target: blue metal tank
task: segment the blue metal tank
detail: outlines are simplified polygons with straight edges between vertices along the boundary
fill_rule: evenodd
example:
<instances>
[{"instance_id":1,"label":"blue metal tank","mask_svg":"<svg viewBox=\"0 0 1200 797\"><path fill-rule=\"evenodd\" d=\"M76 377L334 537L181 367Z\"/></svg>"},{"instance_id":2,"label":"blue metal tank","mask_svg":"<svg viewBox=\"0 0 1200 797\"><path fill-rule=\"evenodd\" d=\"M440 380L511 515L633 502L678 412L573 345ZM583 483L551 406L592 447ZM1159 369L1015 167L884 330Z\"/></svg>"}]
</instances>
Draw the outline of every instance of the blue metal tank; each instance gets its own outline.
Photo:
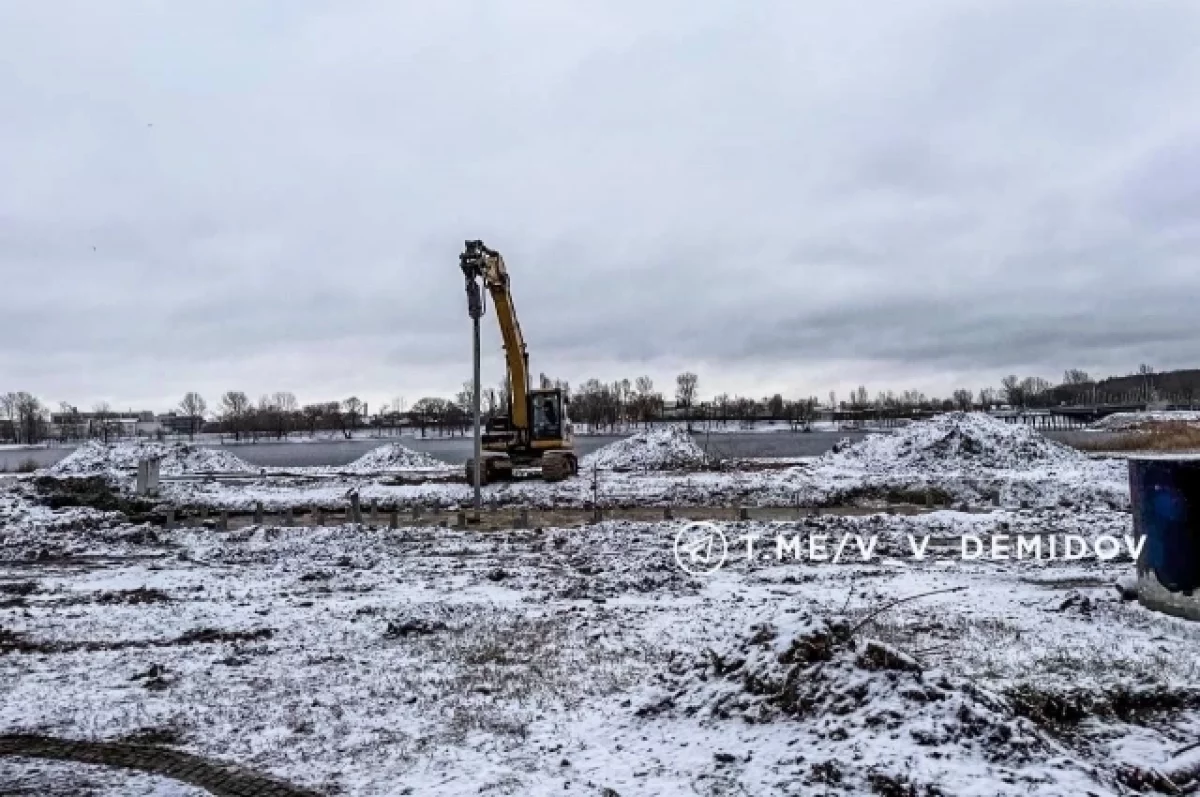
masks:
<instances>
[{"instance_id":1,"label":"blue metal tank","mask_svg":"<svg viewBox=\"0 0 1200 797\"><path fill-rule=\"evenodd\" d=\"M1139 601L1149 608L1200 621L1200 455L1138 455L1129 459L1129 467L1134 533L1144 541L1137 566Z\"/></svg>"}]
</instances>

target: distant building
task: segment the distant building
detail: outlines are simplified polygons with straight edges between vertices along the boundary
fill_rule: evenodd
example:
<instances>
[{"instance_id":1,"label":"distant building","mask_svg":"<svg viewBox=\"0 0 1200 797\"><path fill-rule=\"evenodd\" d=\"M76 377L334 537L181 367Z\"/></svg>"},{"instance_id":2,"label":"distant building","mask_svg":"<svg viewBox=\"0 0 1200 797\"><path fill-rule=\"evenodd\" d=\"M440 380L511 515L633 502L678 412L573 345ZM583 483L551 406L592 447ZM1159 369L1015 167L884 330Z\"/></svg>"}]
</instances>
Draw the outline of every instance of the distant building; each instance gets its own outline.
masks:
<instances>
[{"instance_id":1,"label":"distant building","mask_svg":"<svg viewBox=\"0 0 1200 797\"><path fill-rule=\"evenodd\" d=\"M162 430L162 426L151 411L113 411L101 413L97 412L61 411L51 413L50 420L52 432L55 436L78 437L138 437L155 436Z\"/></svg>"},{"instance_id":2,"label":"distant building","mask_svg":"<svg viewBox=\"0 0 1200 797\"><path fill-rule=\"evenodd\" d=\"M167 413L158 415L155 419L161 430L168 434L188 434L201 431L204 425L204 420L202 416L183 415L172 411Z\"/></svg>"}]
</instances>

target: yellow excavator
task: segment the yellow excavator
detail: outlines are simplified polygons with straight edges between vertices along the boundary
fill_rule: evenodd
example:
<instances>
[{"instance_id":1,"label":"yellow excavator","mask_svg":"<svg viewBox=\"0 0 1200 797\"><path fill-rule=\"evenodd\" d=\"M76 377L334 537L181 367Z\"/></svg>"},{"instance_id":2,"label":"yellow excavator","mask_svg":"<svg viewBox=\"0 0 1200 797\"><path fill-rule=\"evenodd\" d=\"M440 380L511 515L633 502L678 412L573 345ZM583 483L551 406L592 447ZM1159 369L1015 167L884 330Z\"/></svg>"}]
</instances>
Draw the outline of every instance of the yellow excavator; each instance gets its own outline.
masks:
<instances>
[{"instance_id":1,"label":"yellow excavator","mask_svg":"<svg viewBox=\"0 0 1200 797\"><path fill-rule=\"evenodd\" d=\"M479 472L481 483L512 479L518 471L540 466L540 477L547 481L561 481L577 473L578 463L573 448L572 429L567 413L568 398L560 388L531 389L527 349L513 303L508 273L502 256L478 240L468 240L460 257L473 317L476 312L482 313L478 287L481 282L492 298L505 350L509 394L503 404L506 410L503 416L489 418L481 436L482 453ZM475 471L473 458L466 463L467 482L473 484Z\"/></svg>"}]
</instances>

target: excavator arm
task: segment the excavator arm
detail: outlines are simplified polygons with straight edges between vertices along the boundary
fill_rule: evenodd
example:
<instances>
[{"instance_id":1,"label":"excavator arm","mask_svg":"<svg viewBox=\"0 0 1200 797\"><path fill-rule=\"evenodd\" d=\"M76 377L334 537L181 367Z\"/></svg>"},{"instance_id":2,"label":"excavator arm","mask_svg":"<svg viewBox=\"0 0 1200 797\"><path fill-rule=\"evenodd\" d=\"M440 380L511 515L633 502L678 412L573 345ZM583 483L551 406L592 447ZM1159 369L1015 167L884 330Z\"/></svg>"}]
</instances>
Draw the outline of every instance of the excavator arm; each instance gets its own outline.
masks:
<instances>
[{"instance_id":1,"label":"excavator arm","mask_svg":"<svg viewBox=\"0 0 1200 797\"><path fill-rule=\"evenodd\" d=\"M528 398L530 387L527 349L513 303L509 285L509 277L503 259L499 253L486 247L481 240L466 241L464 251L460 256L460 264L465 276L469 296L474 296L480 282L486 287L492 298L502 337L511 392L510 403L512 426L528 438L529 433Z\"/></svg>"}]
</instances>

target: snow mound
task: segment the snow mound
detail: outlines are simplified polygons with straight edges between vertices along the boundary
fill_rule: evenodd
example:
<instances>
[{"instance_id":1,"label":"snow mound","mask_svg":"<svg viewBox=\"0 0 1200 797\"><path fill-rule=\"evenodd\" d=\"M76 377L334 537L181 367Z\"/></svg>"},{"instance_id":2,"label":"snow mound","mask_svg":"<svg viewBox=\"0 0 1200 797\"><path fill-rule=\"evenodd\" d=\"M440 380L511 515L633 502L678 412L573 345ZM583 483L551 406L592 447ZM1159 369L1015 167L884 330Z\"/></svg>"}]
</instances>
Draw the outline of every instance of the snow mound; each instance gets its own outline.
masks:
<instances>
[{"instance_id":1,"label":"snow mound","mask_svg":"<svg viewBox=\"0 0 1200 797\"><path fill-rule=\"evenodd\" d=\"M258 471L255 467L227 451L200 447L184 443L165 443L142 441L109 444L93 441L83 445L48 470L53 477L113 476L122 477L135 470L142 459L159 458L161 475L181 475L193 473L228 472L244 473Z\"/></svg>"},{"instance_id":2,"label":"snow mound","mask_svg":"<svg viewBox=\"0 0 1200 797\"><path fill-rule=\"evenodd\" d=\"M891 434L875 435L853 444L844 441L811 463L796 469L798 492L807 499L830 504L859 497L890 497L903 502L924 494L956 502L1043 506L1090 505L1126 507L1129 503L1127 468L1124 463L1091 459L1084 453L1051 440L1024 424L1008 424L981 413L955 412L910 424Z\"/></svg>"},{"instance_id":3,"label":"snow mound","mask_svg":"<svg viewBox=\"0 0 1200 797\"><path fill-rule=\"evenodd\" d=\"M1186 423L1194 425L1200 425L1200 411L1158 411L1154 412L1126 412L1114 413L1090 425L1090 428L1103 431L1120 431L1139 430L1146 426L1167 423Z\"/></svg>"},{"instance_id":4,"label":"snow mound","mask_svg":"<svg viewBox=\"0 0 1200 797\"><path fill-rule=\"evenodd\" d=\"M1049 465L1080 463L1089 459L1082 452L1048 439L1025 424L1009 424L982 413L955 412L937 416L929 420L911 424L892 434L871 436L853 445L840 444L821 458L824 463L865 468L946 470L970 468L1021 470Z\"/></svg>"},{"instance_id":5,"label":"snow mound","mask_svg":"<svg viewBox=\"0 0 1200 797\"><path fill-rule=\"evenodd\" d=\"M413 450L397 443L391 443L373 449L340 470L355 473L372 473L389 470L422 469L444 467L444 463L424 453Z\"/></svg>"},{"instance_id":6,"label":"snow mound","mask_svg":"<svg viewBox=\"0 0 1200 797\"><path fill-rule=\"evenodd\" d=\"M620 471L649 470L682 470L702 467L706 461L705 453L692 439L686 429L676 426L667 426L640 433L608 445L584 457L581 461L581 469L595 468Z\"/></svg>"}]
</instances>

